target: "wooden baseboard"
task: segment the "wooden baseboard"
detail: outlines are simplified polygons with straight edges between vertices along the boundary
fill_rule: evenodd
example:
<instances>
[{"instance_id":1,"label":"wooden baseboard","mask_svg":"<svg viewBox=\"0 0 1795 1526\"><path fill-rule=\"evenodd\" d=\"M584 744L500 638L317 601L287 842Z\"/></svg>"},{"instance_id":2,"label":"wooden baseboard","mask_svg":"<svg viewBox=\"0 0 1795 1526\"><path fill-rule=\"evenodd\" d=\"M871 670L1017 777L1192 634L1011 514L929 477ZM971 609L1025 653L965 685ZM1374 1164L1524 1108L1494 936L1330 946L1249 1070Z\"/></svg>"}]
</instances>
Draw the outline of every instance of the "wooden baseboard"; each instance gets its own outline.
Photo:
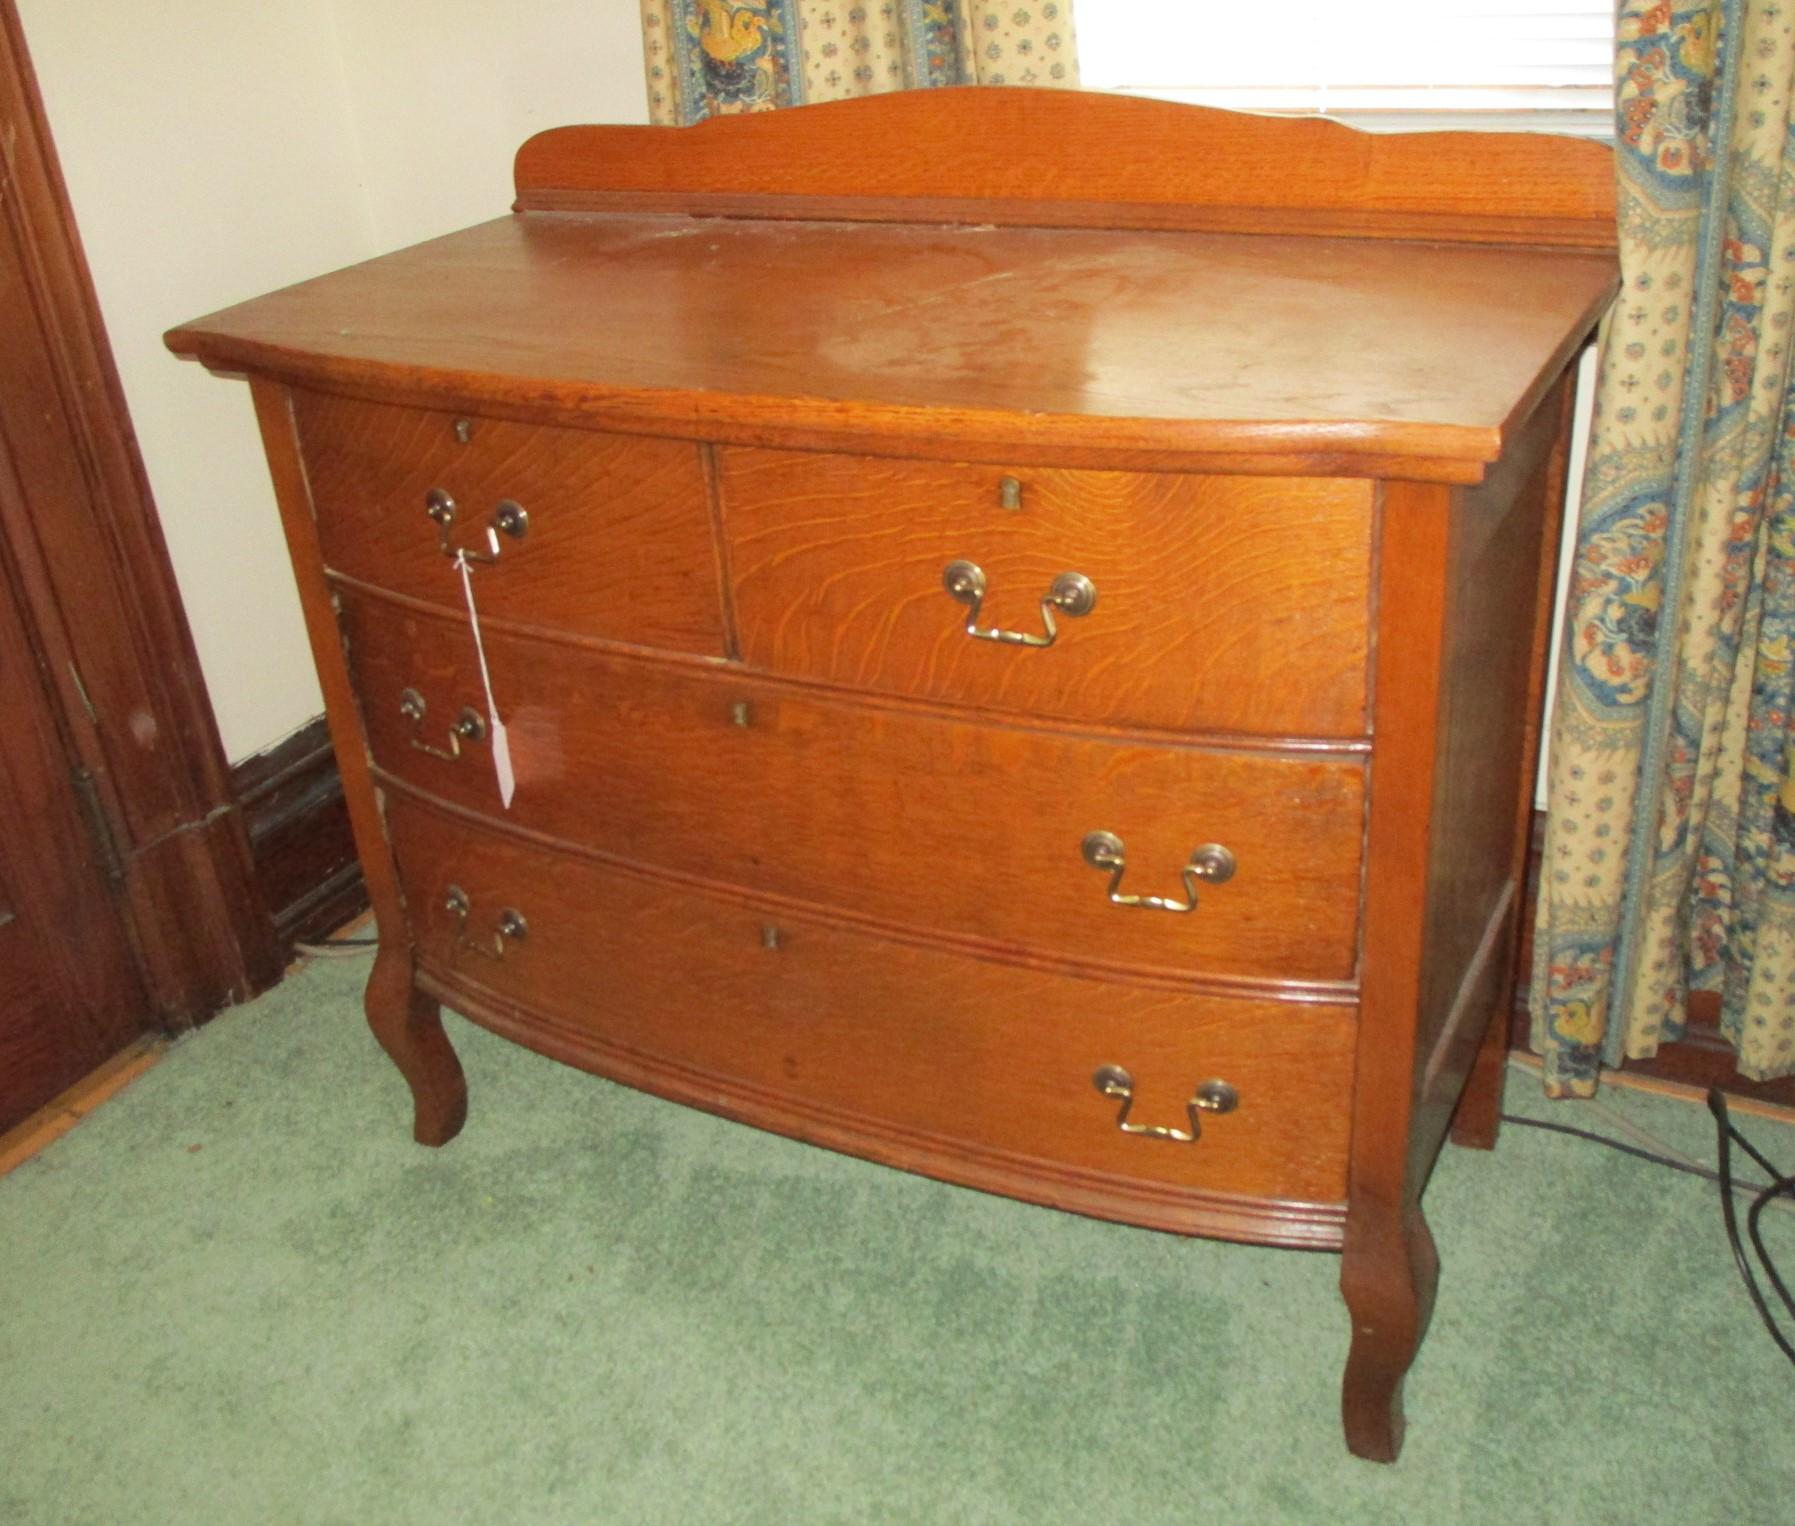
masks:
<instances>
[{"instance_id":1,"label":"wooden baseboard","mask_svg":"<svg viewBox=\"0 0 1795 1526\"><path fill-rule=\"evenodd\" d=\"M1693 1106L1704 1107L1708 1088L1684 1084L1628 1069L1603 1072L1603 1086L1669 1098ZM1795 1127L1795 1110L1785 1105L1764 1102L1728 1091L1728 1110L1730 1114L1762 1118L1790 1127ZM1511 1053L1510 1064L1536 1075L1543 1074L1544 1064L1539 1055Z\"/></svg>"},{"instance_id":2,"label":"wooden baseboard","mask_svg":"<svg viewBox=\"0 0 1795 1526\"><path fill-rule=\"evenodd\" d=\"M0 1134L0 1177L33 1158L48 1145L76 1126L82 1119L157 1063L167 1048L168 1040L158 1036L140 1037L115 1056L9 1130Z\"/></svg>"},{"instance_id":3,"label":"wooden baseboard","mask_svg":"<svg viewBox=\"0 0 1795 1526\"><path fill-rule=\"evenodd\" d=\"M1768 1082L1754 1082L1739 1075L1734 1065L1734 1048L1719 1032L1719 999L1716 992L1695 992L1690 994L1687 1030L1682 1040L1664 1044L1654 1058L1625 1060L1622 1071L1702 1091L1716 1086L1726 1094L1781 1108L1795 1108L1795 1076ZM1534 815L1527 879L1515 1006L1511 1016L1511 1050L1529 1053L1531 1021L1528 1006L1528 975L1532 966L1533 929L1545 830L1546 813L1537 810Z\"/></svg>"},{"instance_id":4,"label":"wooden baseboard","mask_svg":"<svg viewBox=\"0 0 1795 1526\"><path fill-rule=\"evenodd\" d=\"M288 953L295 942L317 941L367 909L368 901L355 851L340 780L322 716L274 747L232 767L232 786L248 828L256 880L270 913L282 952Z\"/></svg>"}]
</instances>

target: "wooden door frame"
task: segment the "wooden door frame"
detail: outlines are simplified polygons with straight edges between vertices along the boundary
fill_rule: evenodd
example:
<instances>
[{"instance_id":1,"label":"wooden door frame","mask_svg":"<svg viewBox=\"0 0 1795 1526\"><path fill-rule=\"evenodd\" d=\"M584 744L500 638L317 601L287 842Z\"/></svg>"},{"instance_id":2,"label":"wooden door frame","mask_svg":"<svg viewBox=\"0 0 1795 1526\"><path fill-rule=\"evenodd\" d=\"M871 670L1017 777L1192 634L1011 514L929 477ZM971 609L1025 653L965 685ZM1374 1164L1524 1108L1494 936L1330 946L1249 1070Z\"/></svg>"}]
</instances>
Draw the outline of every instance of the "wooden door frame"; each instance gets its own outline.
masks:
<instances>
[{"instance_id":1,"label":"wooden door frame","mask_svg":"<svg viewBox=\"0 0 1795 1526\"><path fill-rule=\"evenodd\" d=\"M279 949L255 879L249 843L137 446L13 0L0 0L0 234L19 246L36 323L53 361L58 407L76 443L86 495L34 520L5 441L0 440L0 536L15 567L46 679L118 900L157 1020L169 1029L187 1026L274 983L280 972Z\"/></svg>"}]
</instances>

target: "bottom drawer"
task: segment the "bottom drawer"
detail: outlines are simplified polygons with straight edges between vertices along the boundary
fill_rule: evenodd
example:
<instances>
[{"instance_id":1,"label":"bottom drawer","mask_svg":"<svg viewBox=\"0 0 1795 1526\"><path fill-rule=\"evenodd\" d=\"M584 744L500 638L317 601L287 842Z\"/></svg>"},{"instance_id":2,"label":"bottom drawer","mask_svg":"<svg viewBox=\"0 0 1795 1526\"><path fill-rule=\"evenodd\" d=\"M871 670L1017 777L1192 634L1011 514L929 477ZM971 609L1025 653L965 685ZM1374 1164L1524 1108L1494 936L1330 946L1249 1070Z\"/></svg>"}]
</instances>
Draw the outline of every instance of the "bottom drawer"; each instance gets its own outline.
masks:
<instances>
[{"instance_id":1,"label":"bottom drawer","mask_svg":"<svg viewBox=\"0 0 1795 1526\"><path fill-rule=\"evenodd\" d=\"M1355 1016L1353 1007L1184 994L993 962L755 908L515 839L403 797L391 797L388 812L424 979L444 1000L492 1027L583 1067L762 1126L977 1187L1157 1227L1299 1244L1338 1243L1339 1204L1344 1203ZM1198 1110L1195 1142L1123 1131L1122 1082L1103 1067L1123 1068L1132 1084L1127 1124L1190 1133L1189 1101L1206 1082L1225 1082L1238 1100L1228 1111Z\"/></svg>"}]
</instances>

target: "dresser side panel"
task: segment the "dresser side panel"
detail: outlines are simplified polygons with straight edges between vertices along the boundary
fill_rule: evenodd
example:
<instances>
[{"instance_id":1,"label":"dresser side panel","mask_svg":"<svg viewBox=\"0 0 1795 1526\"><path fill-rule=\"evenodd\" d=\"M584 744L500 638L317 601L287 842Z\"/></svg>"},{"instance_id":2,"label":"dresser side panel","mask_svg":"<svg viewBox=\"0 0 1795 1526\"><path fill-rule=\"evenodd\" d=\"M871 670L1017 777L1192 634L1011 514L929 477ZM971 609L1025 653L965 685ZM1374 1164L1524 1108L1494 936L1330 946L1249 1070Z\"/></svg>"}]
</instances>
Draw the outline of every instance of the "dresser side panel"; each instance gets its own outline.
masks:
<instances>
[{"instance_id":1,"label":"dresser side panel","mask_svg":"<svg viewBox=\"0 0 1795 1526\"><path fill-rule=\"evenodd\" d=\"M383 942L404 938L403 903L389 849L359 705L348 666L333 593L326 578L313 501L298 438L291 393L277 382L254 376L249 384L298 588L309 641L326 707L326 721L339 768L354 841Z\"/></svg>"},{"instance_id":2,"label":"dresser side panel","mask_svg":"<svg viewBox=\"0 0 1795 1526\"><path fill-rule=\"evenodd\" d=\"M1510 881L1515 801L1526 740L1533 605L1540 556L1544 473L1551 436L1536 427L1505 457L1497 474L1480 489L1456 492L1453 513L1437 766L1427 908L1428 950L1420 995L1418 1048L1425 1057L1439 1040L1456 990Z\"/></svg>"},{"instance_id":3,"label":"dresser side panel","mask_svg":"<svg viewBox=\"0 0 1795 1526\"><path fill-rule=\"evenodd\" d=\"M1393 1208L1419 1194L1513 962L1519 903L1517 825L1537 753L1542 563L1550 561L1549 529L1562 496L1569 381L1562 379L1484 484L1474 490L1392 483L1386 490L1380 553L1381 585L1362 982L1364 1020L1360 1045L1355 1161L1363 1160L1367 1191Z\"/></svg>"},{"instance_id":4,"label":"dresser side panel","mask_svg":"<svg viewBox=\"0 0 1795 1526\"><path fill-rule=\"evenodd\" d=\"M1423 970L1417 1055L1420 1110L1414 1129L1415 1171L1424 1175L1446 1131L1478 1042L1512 984L1523 896L1524 852L1539 745L1545 652L1567 461L1573 371L1567 373L1480 486L1456 490L1443 669L1443 693L1427 911L1428 955Z\"/></svg>"}]
</instances>

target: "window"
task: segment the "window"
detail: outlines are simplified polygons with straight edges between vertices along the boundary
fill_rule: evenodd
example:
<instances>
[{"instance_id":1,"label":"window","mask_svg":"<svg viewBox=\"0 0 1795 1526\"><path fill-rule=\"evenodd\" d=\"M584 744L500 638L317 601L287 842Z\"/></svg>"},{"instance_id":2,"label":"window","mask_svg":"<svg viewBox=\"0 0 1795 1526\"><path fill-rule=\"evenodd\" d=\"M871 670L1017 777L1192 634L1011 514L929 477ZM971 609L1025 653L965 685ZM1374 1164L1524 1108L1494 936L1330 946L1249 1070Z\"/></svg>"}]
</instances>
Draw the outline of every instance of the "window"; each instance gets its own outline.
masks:
<instances>
[{"instance_id":1,"label":"window","mask_svg":"<svg viewBox=\"0 0 1795 1526\"><path fill-rule=\"evenodd\" d=\"M1086 0L1076 17L1083 86L1243 109L1312 112L1341 116L1368 126L1518 126L1601 135L1611 132L1614 0L1283 0L1276 4L1242 5L1231 0Z\"/></svg>"}]
</instances>

